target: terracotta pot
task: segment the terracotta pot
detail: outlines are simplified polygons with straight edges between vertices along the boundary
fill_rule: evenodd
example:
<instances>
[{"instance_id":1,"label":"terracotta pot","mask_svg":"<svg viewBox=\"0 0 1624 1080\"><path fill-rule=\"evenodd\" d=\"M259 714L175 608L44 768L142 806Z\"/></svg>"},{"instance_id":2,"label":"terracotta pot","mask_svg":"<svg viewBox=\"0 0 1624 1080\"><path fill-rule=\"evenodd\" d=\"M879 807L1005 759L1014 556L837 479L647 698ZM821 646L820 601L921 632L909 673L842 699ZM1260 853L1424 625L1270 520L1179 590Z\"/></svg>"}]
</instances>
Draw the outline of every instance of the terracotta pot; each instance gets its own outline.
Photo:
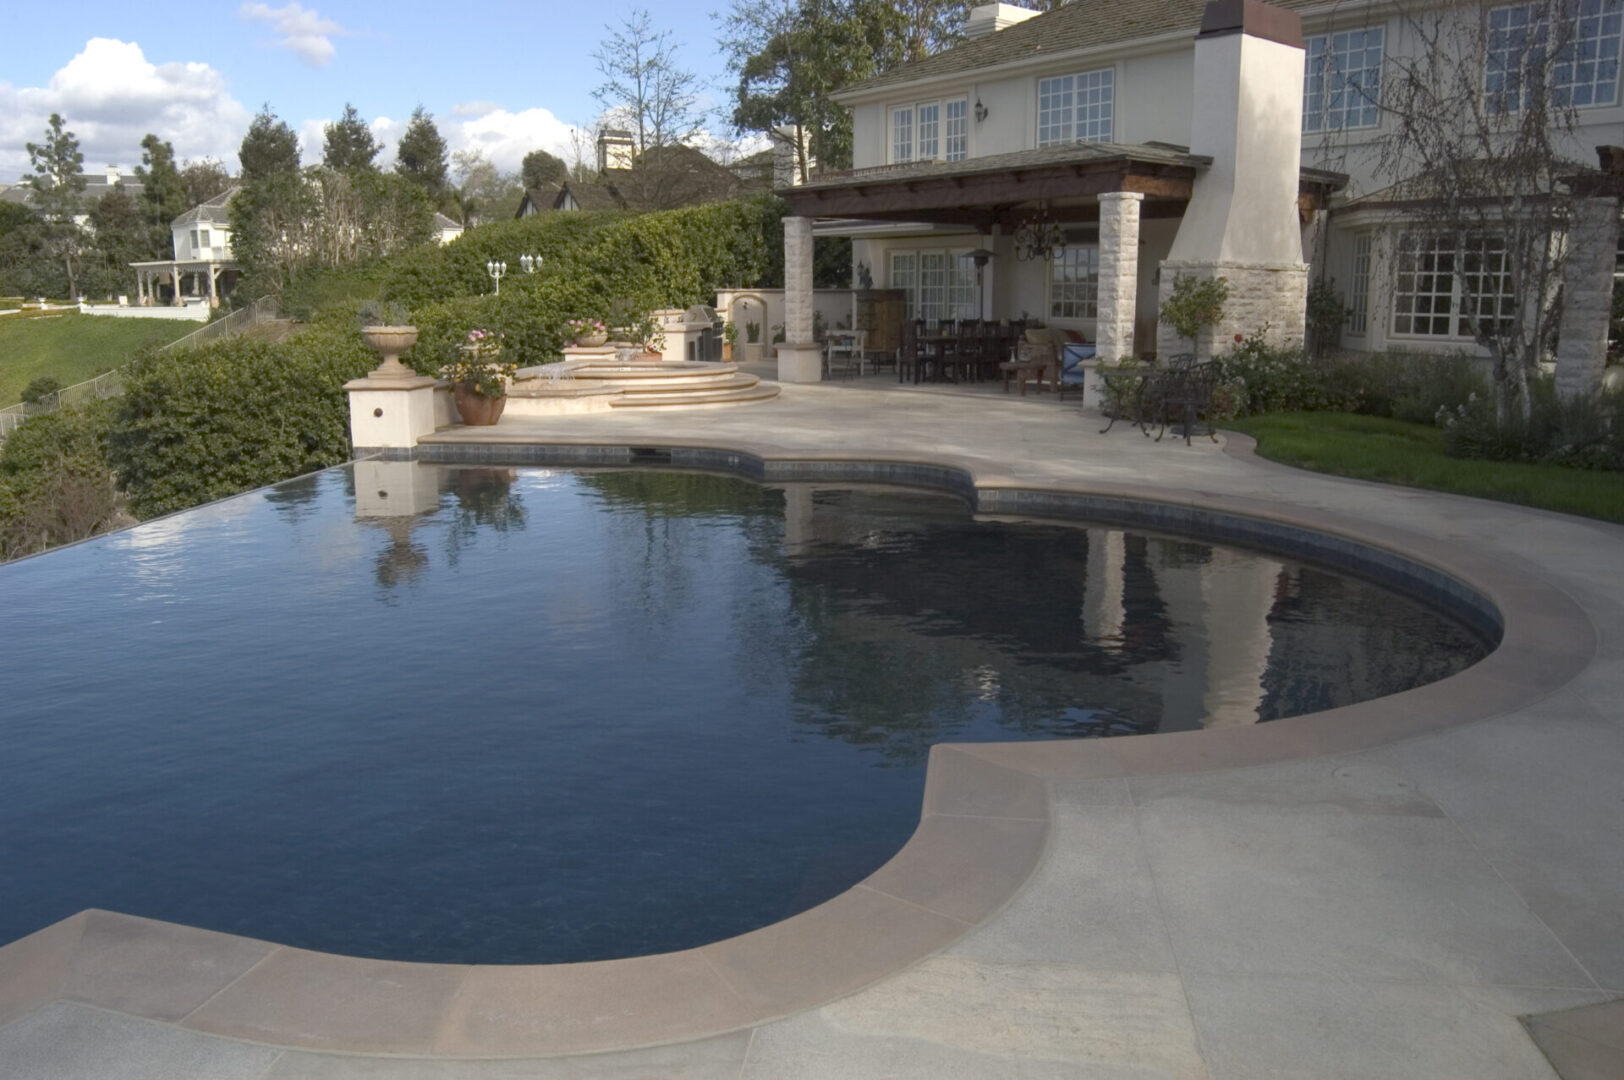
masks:
<instances>
[{"instance_id":1,"label":"terracotta pot","mask_svg":"<svg viewBox=\"0 0 1624 1080\"><path fill-rule=\"evenodd\" d=\"M733 343L724 341L722 348L722 358L723 362L732 362L733 358Z\"/></svg>"},{"instance_id":2,"label":"terracotta pot","mask_svg":"<svg viewBox=\"0 0 1624 1080\"><path fill-rule=\"evenodd\" d=\"M490 398L479 394L470 387L459 383L453 389L455 403L464 424L470 426L493 426L499 419L505 407L506 397Z\"/></svg>"},{"instance_id":3,"label":"terracotta pot","mask_svg":"<svg viewBox=\"0 0 1624 1080\"><path fill-rule=\"evenodd\" d=\"M608 335L606 331L601 333L582 335L575 337L575 344L580 347L598 347L606 344L608 340Z\"/></svg>"}]
</instances>

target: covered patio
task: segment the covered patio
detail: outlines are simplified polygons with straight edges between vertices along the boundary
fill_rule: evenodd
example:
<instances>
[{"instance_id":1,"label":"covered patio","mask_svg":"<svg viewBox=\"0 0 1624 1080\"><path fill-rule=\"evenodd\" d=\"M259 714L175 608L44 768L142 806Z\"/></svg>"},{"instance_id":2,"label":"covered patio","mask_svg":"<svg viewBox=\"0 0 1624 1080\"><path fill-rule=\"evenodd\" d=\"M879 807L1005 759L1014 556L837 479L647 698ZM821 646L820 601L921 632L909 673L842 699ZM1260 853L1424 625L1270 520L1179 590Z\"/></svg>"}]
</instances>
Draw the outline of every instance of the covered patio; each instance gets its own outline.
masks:
<instances>
[{"instance_id":1,"label":"covered patio","mask_svg":"<svg viewBox=\"0 0 1624 1080\"><path fill-rule=\"evenodd\" d=\"M949 311L948 317L1010 322L1033 316L1079 333L1094 344L1101 366L1157 352L1156 320L1163 275L1199 191L1213 170L1214 158L1165 144L1078 143L952 162L928 161L820 175L807 184L779 191L791 208L785 227L787 342L779 347L779 375L786 381L817 381L823 365L812 327L812 248L815 235L853 237L855 274L883 289L912 285L907 318ZM910 265L896 253L925 247L955 251L963 274L964 259L976 255L974 284L941 304L934 296L922 306L918 284L899 281ZM1243 223L1219 220L1246 201L1235 199L1234 162L1229 163L1199 213L1205 219L1194 232L1220 236ZM1301 169L1296 180L1297 223L1311 221L1346 179L1335 173ZM1209 243L1180 263L1233 273L1220 243ZM1270 321L1283 333L1301 335L1302 313L1286 302ZM1297 249L1274 262L1291 265L1306 283L1298 234ZM1284 292L1302 291L1294 280Z\"/></svg>"}]
</instances>

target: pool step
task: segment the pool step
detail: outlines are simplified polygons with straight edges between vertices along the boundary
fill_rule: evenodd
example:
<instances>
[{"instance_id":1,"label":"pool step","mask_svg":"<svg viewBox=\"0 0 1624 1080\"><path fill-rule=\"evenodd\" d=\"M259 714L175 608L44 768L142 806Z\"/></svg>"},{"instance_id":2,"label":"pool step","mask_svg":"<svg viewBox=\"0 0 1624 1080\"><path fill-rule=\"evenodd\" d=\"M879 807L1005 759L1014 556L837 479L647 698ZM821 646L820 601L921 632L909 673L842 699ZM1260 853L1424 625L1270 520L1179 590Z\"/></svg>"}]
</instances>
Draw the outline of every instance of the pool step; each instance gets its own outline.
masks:
<instances>
[{"instance_id":1,"label":"pool step","mask_svg":"<svg viewBox=\"0 0 1624 1080\"><path fill-rule=\"evenodd\" d=\"M744 376L738 383L725 388L697 387L678 390L625 392L610 402L612 409L667 406L740 404L768 400L778 397L781 389L775 384L763 384L753 376Z\"/></svg>"}]
</instances>

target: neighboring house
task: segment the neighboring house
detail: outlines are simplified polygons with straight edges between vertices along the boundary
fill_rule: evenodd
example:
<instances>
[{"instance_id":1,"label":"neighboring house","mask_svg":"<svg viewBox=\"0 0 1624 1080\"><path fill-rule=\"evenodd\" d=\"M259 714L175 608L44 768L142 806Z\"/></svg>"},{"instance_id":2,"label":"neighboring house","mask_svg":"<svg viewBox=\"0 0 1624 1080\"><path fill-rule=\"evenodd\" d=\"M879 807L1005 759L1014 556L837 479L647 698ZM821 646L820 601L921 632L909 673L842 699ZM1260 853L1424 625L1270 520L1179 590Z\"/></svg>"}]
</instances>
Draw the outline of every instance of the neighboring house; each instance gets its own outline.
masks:
<instances>
[{"instance_id":1,"label":"neighboring house","mask_svg":"<svg viewBox=\"0 0 1624 1080\"><path fill-rule=\"evenodd\" d=\"M786 221L787 252L816 234L852 237L855 277L904 292L909 313L923 318L1034 316L1097 340L1102 361L1189 348L1156 324L1159 305L1177 274L1224 275L1231 286L1229 317L1200 347L1269 325L1272 338L1301 340L1310 260L1336 280L1353 312L1343 342L1353 348L1474 347L1453 319L1418 320L1415 312L1449 305L1450 276L1414 248L1402 224L1377 209L1376 140L1383 132L1378 75L1386 50L1419 51L1393 5L1363 0L1216 0L1076 0L1043 15L1001 3L974 9L962 44L836 94L854 115L853 171L815 174L806 186L780 189L795 215ZM1621 141L1619 0L1576 0L1581 51L1598 59L1573 77L1584 81L1576 160L1593 160L1591 145ZM974 250L991 251L977 284ZM1514 21L1520 5L1489 5Z\"/></svg>"},{"instance_id":2,"label":"neighboring house","mask_svg":"<svg viewBox=\"0 0 1624 1080\"><path fill-rule=\"evenodd\" d=\"M464 231L464 225L450 218L443 213L436 211L434 215L434 234L441 245L448 244L462 235Z\"/></svg>"},{"instance_id":3,"label":"neighboring house","mask_svg":"<svg viewBox=\"0 0 1624 1080\"><path fill-rule=\"evenodd\" d=\"M206 298L210 306L218 306L221 297L229 293L240 277L240 269L232 258L229 206L241 186L233 185L224 192L186 212L171 223L173 254L172 259L135 262L130 264L137 274L137 303L144 307L164 302L178 306L190 299L200 302Z\"/></svg>"},{"instance_id":4,"label":"neighboring house","mask_svg":"<svg viewBox=\"0 0 1624 1080\"><path fill-rule=\"evenodd\" d=\"M78 197L79 208L73 217L74 223L82 228L88 223L90 211L101 198L117 186L133 199L140 200L144 191L144 184L133 178L124 176L118 165L108 165L101 173L82 173L86 185ZM22 177L16 185L0 185L0 201L15 203L33 208L37 208L37 194L29 177Z\"/></svg>"},{"instance_id":5,"label":"neighboring house","mask_svg":"<svg viewBox=\"0 0 1624 1080\"><path fill-rule=\"evenodd\" d=\"M775 185L775 175L791 183L794 175L785 167L788 151L769 150L729 166L717 162L697 148L684 145L653 147L638 156L629 133L609 129L600 134L597 145L598 180L593 182L574 180L525 191L515 215L516 219L554 211L659 210L728 199L754 191L768 191Z\"/></svg>"}]
</instances>

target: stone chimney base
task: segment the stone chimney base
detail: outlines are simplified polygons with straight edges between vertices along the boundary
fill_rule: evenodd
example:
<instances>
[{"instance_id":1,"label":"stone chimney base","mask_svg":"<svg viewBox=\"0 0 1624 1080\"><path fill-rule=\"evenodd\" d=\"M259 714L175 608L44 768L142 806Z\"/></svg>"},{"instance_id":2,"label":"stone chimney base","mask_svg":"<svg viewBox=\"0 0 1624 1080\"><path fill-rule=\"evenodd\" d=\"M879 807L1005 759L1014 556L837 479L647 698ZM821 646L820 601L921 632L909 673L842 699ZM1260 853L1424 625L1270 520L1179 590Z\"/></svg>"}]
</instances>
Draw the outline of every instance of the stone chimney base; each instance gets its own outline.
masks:
<instances>
[{"instance_id":1,"label":"stone chimney base","mask_svg":"<svg viewBox=\"0 0 1624 1080\"><path fill-rule=\"evenodd\" d=\"M1202 278L1224 277L1228 285L1228 297L1221 322L1205 330L1195 344L1198 359L1205 360L1233 350L1237 333L1245 338L1267 326L1266 340L1276 347L1300 347L1304 340L1309 266L1302 263L1266 264L1221 263L1167 260L1161 263L1158 291L1159 307L1171 296L1177 276ZM1190 350L1190 341L1179 336L1170 326L1158 322L1156 347L1159 360Z\"/></svg>"}]
</instances>

